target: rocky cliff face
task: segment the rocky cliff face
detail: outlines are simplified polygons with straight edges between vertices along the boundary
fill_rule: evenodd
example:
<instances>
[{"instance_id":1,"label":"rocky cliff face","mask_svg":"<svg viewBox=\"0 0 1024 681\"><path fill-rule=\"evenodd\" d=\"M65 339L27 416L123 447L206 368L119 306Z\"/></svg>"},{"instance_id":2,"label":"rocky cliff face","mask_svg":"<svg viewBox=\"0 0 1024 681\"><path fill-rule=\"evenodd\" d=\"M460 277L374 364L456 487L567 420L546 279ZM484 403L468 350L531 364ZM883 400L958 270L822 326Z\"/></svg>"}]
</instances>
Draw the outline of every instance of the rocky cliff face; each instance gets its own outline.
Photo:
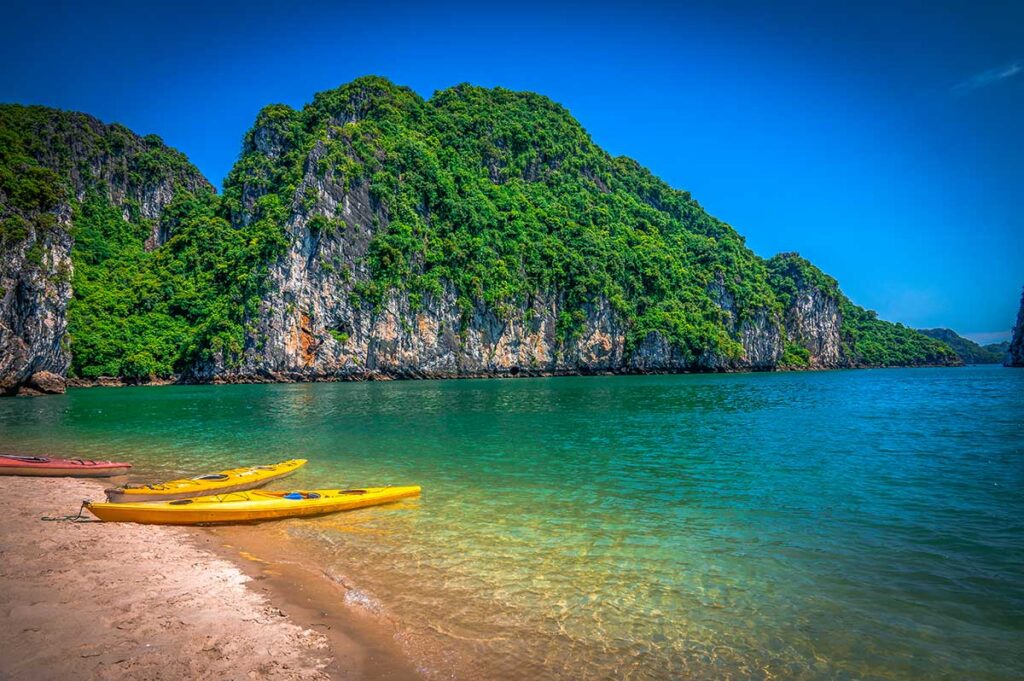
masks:
<instances>
[{"instance_id":1,"label":"rocky cliff face","mask_svg":"<svg viewBox=\"0 0 1024 681\"><path fill-rule=\"evenodd\" d=\"M785 317L787 337L808 349L810 366L817 368L835 368L849 364L849 358L843 356L841 331L842 321L838 299L814 287L810 287L801 290L786 311Z\"/></svg>"},{"instance_id":2,"label":"rocky cliff face","mask_svg":"<svg viewBox=\"0 0 1024 681\"><path fill-rule=\"evenodd\" d=\"M1024 292L1022 292L1021 304L1019 309L1013 334L1005 361L1005 366L1012 367L1024 367Z\"/></svg>"},{"instance_id":3,"label":"rocky cliff face","mask_svg":"<svg viewBox=\"0 0 1024 681\"><path fill-rule=\"evenodd\" d=\"M5 240L0 268L0 394L62 392L70 359L65 340L67 304L71 296L70 276L71 264L70 208L66 205L53 208L54 220L44 226L35 221L10 214L5 219L12 225L19 217L27 228L24 238Z\"/></svg>"},{"instance_id":4,"label":"rocky cliff face","mask_svg":"<svg viewBox=\"0 0 1024 681\"><path fill-rule=\"evenodd\" d=\"M774 257L768 263L772 276L773 287L784 308L784 328L787 341L806 350L806 366L813 368L835 368L854 365L856 361L843 337L842 295L835 280L829 277L795 253L784 253Z\"/></svg>"},{"instance_id":5,"label":"rocky cliff face","mask_svg":"<svg viewBox=\"0 0 1024 681\"><path fill-rule=\"evenodd\" d=\"M308 173L297 191L297 197L317 196L307 214L297 198L287 228L290 245L285 255L270 266L267 289L240 363L230 366L222 358L198 368L196 378L219 381L278 380L330 380L375 377L426 378L571 374L578 373L760 369L772 368L782 354L778 318L765 311L730 328L743 347L743 355L729 359L712 353L689 358L657 332L649 333L636 348L628 349L624 322L604 297L584 306L581 328L569 338L559 333L559 320L567 305L559 292L539 292L519 306L498 311L477 299L466 311L452 282L444 282L441 293L422 296L414 305L409 292L389 292L378 305L365 302L358 291L373 280L366 258L375 231L388 224L388 216L363 182L347 189L330 174L320 179ZM342 220L344 228L332 233L318 232L309 225L316 214ZM251 221L254 216L243 212L240 221ZM315 156L304 165L316 168Z\"/></svg>"},{"instance_id":6,"label":"rocky cliff face","mask_svg":"<svg viewBox=\"0 0 1024 681\"><path fill-rule=\"evenodd\" d=\"M97 192L121 210L126 221L143 222L151 227L146 243L151 249L161 245L168 236L160 232L158 217L178 187L210 186L181 154L168 148L156 137L141 138L119 125L106 125L91 116L38 107L4 105L0 107L0 215L2 246L0 254L0 394L62 392L70 361L67 337L67 308L72 295L74 224L75 207L91 192Z\"/></svg>"}]
</instances>

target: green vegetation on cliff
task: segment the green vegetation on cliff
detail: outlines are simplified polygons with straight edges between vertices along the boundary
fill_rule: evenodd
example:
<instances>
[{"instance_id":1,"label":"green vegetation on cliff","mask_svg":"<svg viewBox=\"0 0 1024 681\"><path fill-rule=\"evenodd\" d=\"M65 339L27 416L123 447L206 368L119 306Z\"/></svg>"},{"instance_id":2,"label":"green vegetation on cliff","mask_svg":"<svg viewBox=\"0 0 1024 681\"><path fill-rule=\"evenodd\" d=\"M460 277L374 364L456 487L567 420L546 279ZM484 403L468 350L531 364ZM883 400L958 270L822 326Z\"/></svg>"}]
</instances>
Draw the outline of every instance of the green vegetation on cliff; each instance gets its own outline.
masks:
<instances>
[{"instance_id":1,"label":"green vegetation on cliff","mask_svg":"<svg viewBox=\"0 0 1024 681\"><path fill-rule=\"evenodd\" d=\"M140 138L122 125L105 125L87 114L61 111L45 107L0 104L0 193L5 211L35 212L40 215L56 210L61 203L88 187L100 188L105 194L111 186L121 189L119 202L133 219L140 216L139 194L147 188L153 188L170 179L196 185L209 185L183 154L167 146L155 134Z\"/></svg>"},{"instance_id":2,"label":"green vegetation on cliff","mask_svg":"<svg viewBox=\"0 0 1024 681\"><path fill-rule=\"evenodd\" d=\"M5 254L29 241L33 244L42 242L43 234L57 227L57 217L54 212L65 198L67 189L61 181L61 175L53 169L41 166L33 155L34 152L44 152L45 141L34 130L32 122L42 116L45 109L12 105L0 105L0 244ZM27 259L30 264L39 264L42 253L33 253Z\"/></svg>"},{"instance_id":3,"label":"green vegetation on cliff","mask_svg":"<svg viewBox=\"0 0 1024 681\"><path fill-rule=\"evenodd\" d=\"M943 343L927 337L900 323L891 323L878 319L876 312L858 307L844 297L841 306L843 321L842 327L844 340L848 345L847 353L858 364L873 366L909 366L942 363L958 363L958 358L953 350Z\"/></svg>"},{"instance_id":4,"label":"green vegetation on cliff","mask_svg":"<svg viewBox=\"0 0 1024 681\"><path fill-rule=\"evenodd\" d=\"M244 321L256 313L268 261L285 246L279 229L262 234L258 225L245 229L234 229L220 213L220 199L208 192L182 193L164 209L160 227L171 235L163 246L147 252L142 245L150 227L126 222L105 198L92 194L77 208L74 223L75 295L69 306L69 333L74 354L72 372L78 376L164 377L179 373L219 352L238 356L244 342Z\"/></svg>"}]
</instances>

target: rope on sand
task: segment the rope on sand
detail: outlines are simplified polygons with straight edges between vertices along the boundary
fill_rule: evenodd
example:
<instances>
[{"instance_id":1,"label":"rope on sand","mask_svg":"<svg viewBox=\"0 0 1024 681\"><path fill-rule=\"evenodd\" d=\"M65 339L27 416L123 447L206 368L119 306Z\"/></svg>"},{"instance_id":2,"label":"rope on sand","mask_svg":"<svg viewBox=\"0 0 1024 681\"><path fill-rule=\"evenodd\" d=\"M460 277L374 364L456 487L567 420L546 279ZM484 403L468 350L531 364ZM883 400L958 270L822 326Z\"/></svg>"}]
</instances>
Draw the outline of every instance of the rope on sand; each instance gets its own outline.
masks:
<instances>
[{"instance_id":1,"label":"rope on sand","mask_svg":"<svg viewBox=\"0 0 1024 681\"><path fill-rule=\"evenodd\" d=\"M55 516L43 516L40 520L47 521L54 521L61 522L65 521L70 522L81 522L85 523L94 522L98 522L100 521L83 515L83 512L90 501L86 500L82 502L77 515Z\"/></svg>"}]
</instances>

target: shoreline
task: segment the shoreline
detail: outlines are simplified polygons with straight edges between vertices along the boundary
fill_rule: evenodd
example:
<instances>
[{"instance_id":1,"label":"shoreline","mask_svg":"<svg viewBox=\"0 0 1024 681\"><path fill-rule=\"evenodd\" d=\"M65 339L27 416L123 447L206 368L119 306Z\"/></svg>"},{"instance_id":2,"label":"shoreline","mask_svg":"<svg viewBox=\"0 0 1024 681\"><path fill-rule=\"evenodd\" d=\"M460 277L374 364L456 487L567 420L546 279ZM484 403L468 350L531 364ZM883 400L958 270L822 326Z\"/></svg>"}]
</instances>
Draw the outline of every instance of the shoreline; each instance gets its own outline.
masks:
<instances>
[{"instance_id":1,"label":"shoreline","mask_svg":"<svg viewBox=\"0 0 1024 681\"><path fill-rule=\"evenodd\" d=\"M92 388L155 387L173 385L207 386L230 385L267 385L280 384L419 381L507 380L538 378L633 376L797 373L857 370L958 368L973 366L961 363L939 364L881 365L753 367L747 368L614 369L600 370L527 370L460 373L456 374L414 371L397 372L366 371L343 374L321 374L313 375L282 373L277 374L216 377L212 379L199 379L181 376L145 379L127 379L119 377L102 377L87 379L73 377L66 379L66 388ZM23 396L36 393L19 393Z\"/></svg>"},{"instance_id":2,"label":"shoreline","mask_svg":"<svg viewBox=\"0 0 1024 681\"><path fill-rule=\"evenodd\" d=\"M386 626L348 608L326 579L314 580L311 569L293 561L278 561L269 541L259 552L276 559L267 560L244 550L260 544L258 525L223 528L186 528L122 523L41 521L41 517L73 515L83 498L101 498L104 483L85 479L0 476L0 495L12 510L0 531L0 636L5 642L5 654L0 657L0 678L176 679L180 678L243 679L420 679Z\"/></svg>"}]
</instances>

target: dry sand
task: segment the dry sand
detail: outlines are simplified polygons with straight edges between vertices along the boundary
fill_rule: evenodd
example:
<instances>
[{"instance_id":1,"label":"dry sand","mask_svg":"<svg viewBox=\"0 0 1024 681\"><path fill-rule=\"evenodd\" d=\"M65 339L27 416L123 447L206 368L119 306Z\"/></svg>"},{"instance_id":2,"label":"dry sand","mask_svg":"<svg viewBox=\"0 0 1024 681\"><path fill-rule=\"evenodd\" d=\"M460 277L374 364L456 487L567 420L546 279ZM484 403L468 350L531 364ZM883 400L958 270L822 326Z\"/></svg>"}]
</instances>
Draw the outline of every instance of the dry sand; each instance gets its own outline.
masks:
<instances>
[{"instance_id":1,"label":"dry sand","mask_svg":"<svg viewBox=\"0 0 1024 681\"><path fill-rule=\"evenodd\" d=\"M336 665L327 635L299 625L250 585L250 577L228 560L201 546L194 529L93 522L44 522L41 516L75 514L83 498L102 499L102 483L95 481L69 479L0 477L0 497L6 508L0 527L0 679L328 679Z\"/></svg>"}]
</instances>

